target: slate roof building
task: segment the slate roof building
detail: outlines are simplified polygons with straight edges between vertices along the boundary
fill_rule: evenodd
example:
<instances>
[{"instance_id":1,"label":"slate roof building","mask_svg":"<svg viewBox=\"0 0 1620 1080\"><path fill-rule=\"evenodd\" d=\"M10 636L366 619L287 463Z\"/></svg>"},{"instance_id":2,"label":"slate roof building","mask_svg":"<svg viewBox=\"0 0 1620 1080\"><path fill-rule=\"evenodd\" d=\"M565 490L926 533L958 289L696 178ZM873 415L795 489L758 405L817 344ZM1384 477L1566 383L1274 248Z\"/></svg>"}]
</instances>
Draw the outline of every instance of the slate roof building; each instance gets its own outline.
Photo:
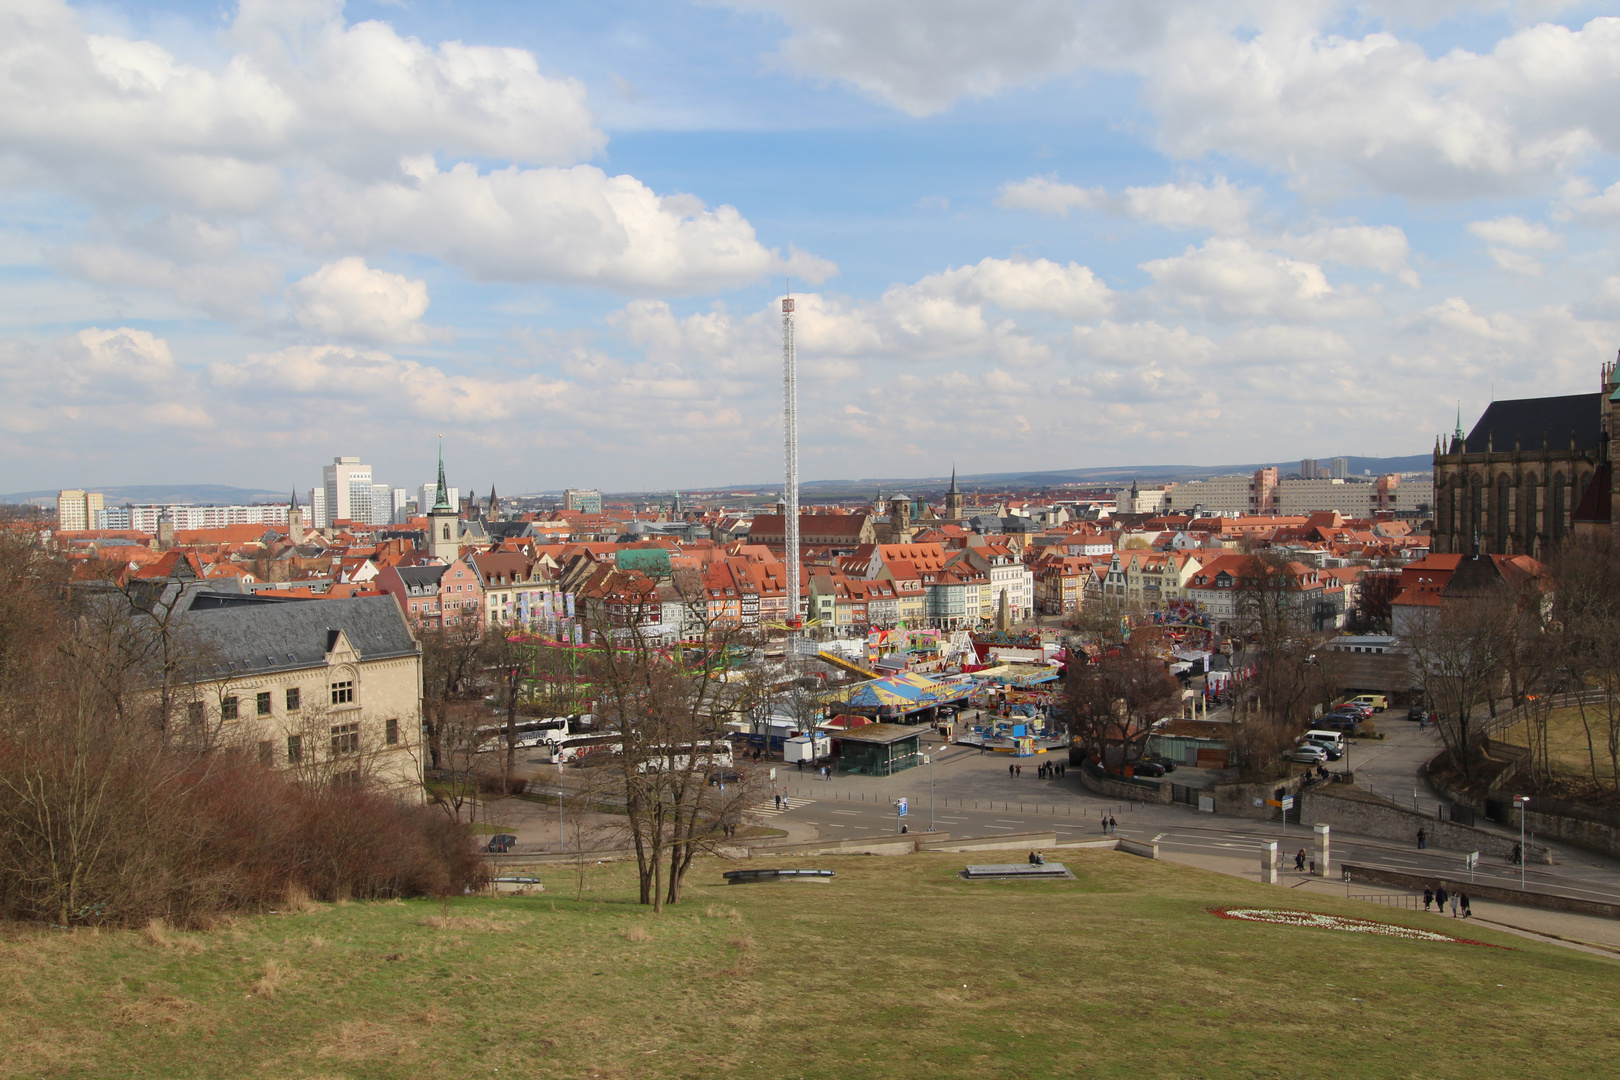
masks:
<instances>
[{"instance_id":1,"label":"slate roof building","mask_svg":"<svg viewBox=\"0 0 1620 1080\"><path fill-rule=\"evenodd\" d=\"M1614 527L1614 458L1620 390L1615 364L1602 365L1600 392L1492 402L1466 437L1459 422L1448 444L1437 439L1434 454L1435 519L1432 551L1442 554L1485 554L1542 556L1547 548L1577 534L1608 534Z\"/></svg>"},{"instance_id":2,"label":"slate roof building","mask_svg":"<svg viewBox=\"0 0 1620 1080\"><path fill-rule=\"evenodd\" d=\"M178 623L180 633L194 649L183 719L188 731L213 732L219 743L254 753L264 762L289 769L306 778L340 783L366 779L396 787L413 798L421 798L421 652L394 598L384 596L341 599L285 600L257 594L194 592Z\"/></svg>"}]
</instances>

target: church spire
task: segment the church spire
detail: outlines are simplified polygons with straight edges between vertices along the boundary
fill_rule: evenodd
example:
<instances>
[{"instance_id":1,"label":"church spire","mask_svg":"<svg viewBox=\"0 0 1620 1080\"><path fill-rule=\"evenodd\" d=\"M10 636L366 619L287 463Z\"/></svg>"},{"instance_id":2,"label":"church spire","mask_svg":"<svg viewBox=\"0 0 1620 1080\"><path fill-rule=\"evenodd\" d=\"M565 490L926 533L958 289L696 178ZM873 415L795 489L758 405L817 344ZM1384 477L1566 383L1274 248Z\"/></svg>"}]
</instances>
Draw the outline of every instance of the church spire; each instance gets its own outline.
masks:
<instances>
[{"instance_id":1,"label":"church spire","mask_svg":"<svg viewBox=\"0 0 1620 1080\"><path fill-rule=\"evenodd\" d=\"M958 493L957 484L957 477L956 468L953 462L950 488L948 494L954 495Z\"/></svg>"},{"instance_id":2,"label":"church spire","mask_svg":"<svg viewBox=\"0 0 1620 1080\"><path fill-rule=\"evenodd\" d=\"M490 520L498 520L499 516L499 502L494 483L492 484L487 511L487 515Z\"/></svg>"},{"instance_id":3,"label":"church spire","mask_svg":"<svg viewBox=\"0 0 1620 1080\"><path fill-rule=\"evenodd\" d=\"M296 488L291 491L289 506L289 513L295 512L299 509Z\"/></svg>"},{"instance_id":4,"label":"church spire","mask_svg":"<svg viewBox=\"0 0 1620 1080\"><path fill-rule=\"evenodd\" d=\"M438 474L436 494L433 510L452 510L448 502L448 490L446 484L441 435L439 439L438 468Z\"/></svg>"}]
</instances>

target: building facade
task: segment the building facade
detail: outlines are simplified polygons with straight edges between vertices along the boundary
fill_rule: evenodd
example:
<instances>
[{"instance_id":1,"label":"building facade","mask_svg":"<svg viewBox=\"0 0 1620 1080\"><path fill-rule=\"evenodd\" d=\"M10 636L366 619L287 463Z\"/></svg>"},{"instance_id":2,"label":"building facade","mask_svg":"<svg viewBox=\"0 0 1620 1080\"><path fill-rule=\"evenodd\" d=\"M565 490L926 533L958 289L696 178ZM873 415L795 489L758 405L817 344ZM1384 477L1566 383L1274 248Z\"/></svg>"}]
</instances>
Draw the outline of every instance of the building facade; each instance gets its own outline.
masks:
<instances>
[{"instance_id":1,"label":"building facade","mask_svg":"<svg viewBox=\"0 0 1620 1080\"><path fill-rule=\"evenodd\" d=\"M1604 364L1598 393L1492 402L1466 437L1459 425L1446 446L1438 439L1433 453L1435 518L1432 551L1442 554L1490 554L1542 556L1547 549L1576 534L1611 535L1614 523L1613 461L1616 410L1620 408L1620 388L1614 364Z\"/></svg>"}]
</instances>

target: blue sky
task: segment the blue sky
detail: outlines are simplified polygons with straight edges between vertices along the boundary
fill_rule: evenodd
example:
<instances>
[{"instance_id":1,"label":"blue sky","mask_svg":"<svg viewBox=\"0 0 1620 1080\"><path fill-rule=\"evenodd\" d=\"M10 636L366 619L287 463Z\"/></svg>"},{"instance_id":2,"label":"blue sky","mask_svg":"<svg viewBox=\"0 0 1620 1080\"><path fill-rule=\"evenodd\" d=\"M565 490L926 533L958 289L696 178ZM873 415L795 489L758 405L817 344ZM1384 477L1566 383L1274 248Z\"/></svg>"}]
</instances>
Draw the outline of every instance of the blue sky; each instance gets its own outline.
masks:
<instances>
[{"instance_id":1,"label":"blue sky","mask_svg":"<svg viewBox=\"0 0 1620 1080\"><path fill-rule=\"evenodd\" d=\"M1320 0L1028 0L1018 3L737 0L699 4L389 3L87 4L0 2L0 282L0 490L170 481L306 488L333 454L356 454L401 487L422 482L442 432L456 483L518 492L581 485L653 489L773 478L780 470L779 295L790 274L799 305L803 474L808 478L941 474L955 460L965 471L1416 453L1491 398L1589 390L1620 344L1620 168L1620 23L1595 4Z\"/></svg>"}]
</instances>

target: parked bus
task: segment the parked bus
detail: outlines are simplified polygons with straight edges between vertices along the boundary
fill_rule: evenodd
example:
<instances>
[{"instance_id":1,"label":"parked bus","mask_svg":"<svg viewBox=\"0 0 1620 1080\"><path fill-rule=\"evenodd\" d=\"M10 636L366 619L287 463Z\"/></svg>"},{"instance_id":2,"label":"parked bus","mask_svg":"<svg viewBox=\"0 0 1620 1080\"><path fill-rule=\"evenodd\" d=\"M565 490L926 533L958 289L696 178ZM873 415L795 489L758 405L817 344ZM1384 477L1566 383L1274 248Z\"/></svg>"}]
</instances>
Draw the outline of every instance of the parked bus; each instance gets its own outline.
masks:
<instances>
[{"instance_id":1,"label":"parked bus","mask_svg":"<svg viewBox=\"0 0 1620 1080\"><path fill-rule=\"evenodd\" d=\"M548 761L555 764L568 764L586 757L605 756L622 752L621 737L618 733L602 734L584 734L562 737L544 743L541 748L546 752Z\"/></svg>"},{"instance_id":2,"label":"parked bus","mask_svg":"<svg viewBox=\"0 0 1620 1080\"><path fill-rule=\"evenodd\" d=\"M638 771L644 772L669 770L675 772L683 772L693 767L694 754L697 768L705 772L717 769L729 769L733 767L734 761L731 744L723 740L701 741L695 744L687 743L653 749L646 759L637 765Z\"/></svg>"},{"instance_id":3,"label":"parked bus","mask_svg":"<svg viewBox=\"0 0 1620 1080\"><path fill-rule=\"evenodd\" d=\"M533 748L568 735L570 730L570 719L566 717L537 718L529 717L519 717L516 726L517 736L515 746L520 749ZM504 750L505 746L506 724L502 722L480 728L474 735L480 753Z\"/></svg>"}]
</instances>

